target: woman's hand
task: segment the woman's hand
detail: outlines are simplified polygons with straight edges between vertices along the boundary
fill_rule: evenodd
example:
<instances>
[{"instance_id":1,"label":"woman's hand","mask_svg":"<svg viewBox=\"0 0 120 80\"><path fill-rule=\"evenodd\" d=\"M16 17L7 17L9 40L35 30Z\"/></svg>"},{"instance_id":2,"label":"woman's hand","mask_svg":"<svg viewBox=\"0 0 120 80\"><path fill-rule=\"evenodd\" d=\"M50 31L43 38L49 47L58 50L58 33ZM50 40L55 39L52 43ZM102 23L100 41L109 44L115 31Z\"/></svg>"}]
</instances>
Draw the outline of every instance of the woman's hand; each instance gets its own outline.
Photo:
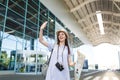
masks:
<instances>
[{"instance_id":1,"label":"woman's hand","mask_svg":"<svg viewBox=\"0 0 120 80\"><path fill-rule=\"evenodd\" d=\"M46 21L41 25L40 29L42 29L42 30L46 27L47 23L47 21Z\"/></svg>"},{"instance_id":2,"label":"woman's hand","mask_svg":"<svg viewBox=\"0 0 120 80\"><path fill-rule=\"evenodd\" d=\"M71 62L70 61L69 66L75 66L76 62Z\"/></svg>"},{"instance_id":3,"label":"woman's hand","mask_svg":"<svg viewBox=\"0 0 120 80\"><path fill-rule=\"evenodd\" d=\"M69 66L75 66L76 62L72 62L74 61L72 60L70 54L68 57L68 62Z\"/></svg>"}]
</instances>

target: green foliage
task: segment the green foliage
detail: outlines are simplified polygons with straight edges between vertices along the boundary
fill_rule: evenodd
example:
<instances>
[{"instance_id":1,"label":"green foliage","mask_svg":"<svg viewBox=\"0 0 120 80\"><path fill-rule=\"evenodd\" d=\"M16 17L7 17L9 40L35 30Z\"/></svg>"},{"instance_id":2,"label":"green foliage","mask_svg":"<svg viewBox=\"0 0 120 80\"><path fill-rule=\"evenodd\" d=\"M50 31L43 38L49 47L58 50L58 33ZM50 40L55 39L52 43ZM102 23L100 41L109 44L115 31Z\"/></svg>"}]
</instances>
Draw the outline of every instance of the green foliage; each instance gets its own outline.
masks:
<instances>
[{"instance_id":1,"label":"green foliage","mask_svg":"<svg viewBox=\"0 0 120 80\"><path fill-rule=\"evenodd\" d=\"M37 54L33 54L29 57L34 57L35 59L36 55Z\"/></svg>"},{"instance_id":2,"label":"green foliage","mask_svg":"<svg viewBox=\"0 0 120 80\"><path fill-rule=\"evenodd\" d=\"M3 59L7 58L7 52L6 51L2 51L0 55L0 58Z\"/></svg>"},{"instance_id":3,"label":"green foliage","mask_svg":"<svg viewBox=\"0 0 120 80\"><path fill-rule=\"evenodd\" d=\"M40 58L44 57L42 56L44 55L39 55Z\"/></svg>"},{"instance_id":4,"label":"green foliage","mask_svg":"<svg viewBox=\"0 0 120 80\"><path fill-rule=\"evenodd\" d=\"M19 72L24 72L25 71L25 67L21 67L19 70Z\"/></svg>"},{"instance_id":5,"label":"green foliage","mask_svg":"<svg viewBox=\"0 0 120 80\"><path fill-rule=\"evenodd\" d=\"M10 60L11 59L7 57L7 52L5 51L1 51L0 56L0 65L1 65L6 68L8 67Z\"/></svg>"}]
</instances>

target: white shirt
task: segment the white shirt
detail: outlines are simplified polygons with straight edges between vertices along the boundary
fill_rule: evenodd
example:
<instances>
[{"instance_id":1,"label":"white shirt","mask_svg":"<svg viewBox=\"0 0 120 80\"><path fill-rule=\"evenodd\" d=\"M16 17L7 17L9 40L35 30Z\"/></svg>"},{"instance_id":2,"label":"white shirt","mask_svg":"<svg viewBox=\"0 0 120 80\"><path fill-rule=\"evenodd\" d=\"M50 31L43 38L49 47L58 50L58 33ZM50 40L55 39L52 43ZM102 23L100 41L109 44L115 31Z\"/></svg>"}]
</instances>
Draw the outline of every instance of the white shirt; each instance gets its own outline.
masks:
<instances>
[{"instance_id":1,"label":"white shirt","mask_svg":"<svg viewBox=\"0 0 120 80\"><path fill-rule=\"evenodd\" d=\"M64 46L59 46L59 52L57 53L58 47L58 45L54 45L54 48L52 53L51 58L47 72L46 76L46 80L70 80L69 68L68 63L68 48L66 45L64 51L63 50ZM64 70L63 71L59 71L55 65L57 62L57 61L62 63L64 68ZM53 47L53 45L49 44L48 47L48 48L50 51ZM62 59L62 50L63 52L63 62ZM58 60L57 58L57 54L58 54Z\"/></svg>"}]
</instances>

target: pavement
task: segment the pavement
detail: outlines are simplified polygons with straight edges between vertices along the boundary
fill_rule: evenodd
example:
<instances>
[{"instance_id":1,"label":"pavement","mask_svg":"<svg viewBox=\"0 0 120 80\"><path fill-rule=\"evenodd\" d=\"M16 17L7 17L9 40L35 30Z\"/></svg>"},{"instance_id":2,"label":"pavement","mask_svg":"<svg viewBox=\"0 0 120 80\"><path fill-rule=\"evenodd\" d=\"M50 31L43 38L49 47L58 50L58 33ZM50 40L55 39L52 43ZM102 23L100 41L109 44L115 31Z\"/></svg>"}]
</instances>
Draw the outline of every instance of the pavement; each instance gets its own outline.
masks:
<instances>
[{"instance_id":1,"label":"pavement","mask_svg":"<svg viewBox=\"0 0 120 80\"><path fill-rule=\"evenodd\" d=\"M45 77L39 74L33 74L35 75L31 74L27 74L23 73L24 74L6 74L0 75L0 80L45 80ZM97 73L98 72L100 71L94 70L89 70L87 71L82 71L81 76L82 78L82 76L86 76ZM74 80L74 71L70 71L70 74L71 80Z\"/></svg>"}]
</instances>

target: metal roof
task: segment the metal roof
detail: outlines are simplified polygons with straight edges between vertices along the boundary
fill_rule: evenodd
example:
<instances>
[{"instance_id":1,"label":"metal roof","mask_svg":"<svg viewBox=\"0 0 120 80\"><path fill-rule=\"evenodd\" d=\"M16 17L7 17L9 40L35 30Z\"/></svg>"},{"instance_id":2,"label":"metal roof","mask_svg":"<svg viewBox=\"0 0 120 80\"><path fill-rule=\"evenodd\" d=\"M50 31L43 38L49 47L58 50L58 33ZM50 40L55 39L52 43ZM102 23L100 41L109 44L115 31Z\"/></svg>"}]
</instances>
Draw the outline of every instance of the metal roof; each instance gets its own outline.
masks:
<instances>
[{"instance_id":1,"label":"metal roof","mask_svg":"<svg viewBox=\"0 0 120 80\"><path fill-rule=\"evenodd\" d=\"M120 43L120 0L64 0L65 3L68 7L69 12L74 15L75 19L76 17L76 22L79 23L80 27L84 33L87 37L90 42L94 45L98 45L102 43L110 43L115 45L119 45ZM98 23L96 15L96 11L101 11L103 22L104 29L105 33L106 34L102 35L101 36Z\"/></svg>"}]
</instances>

